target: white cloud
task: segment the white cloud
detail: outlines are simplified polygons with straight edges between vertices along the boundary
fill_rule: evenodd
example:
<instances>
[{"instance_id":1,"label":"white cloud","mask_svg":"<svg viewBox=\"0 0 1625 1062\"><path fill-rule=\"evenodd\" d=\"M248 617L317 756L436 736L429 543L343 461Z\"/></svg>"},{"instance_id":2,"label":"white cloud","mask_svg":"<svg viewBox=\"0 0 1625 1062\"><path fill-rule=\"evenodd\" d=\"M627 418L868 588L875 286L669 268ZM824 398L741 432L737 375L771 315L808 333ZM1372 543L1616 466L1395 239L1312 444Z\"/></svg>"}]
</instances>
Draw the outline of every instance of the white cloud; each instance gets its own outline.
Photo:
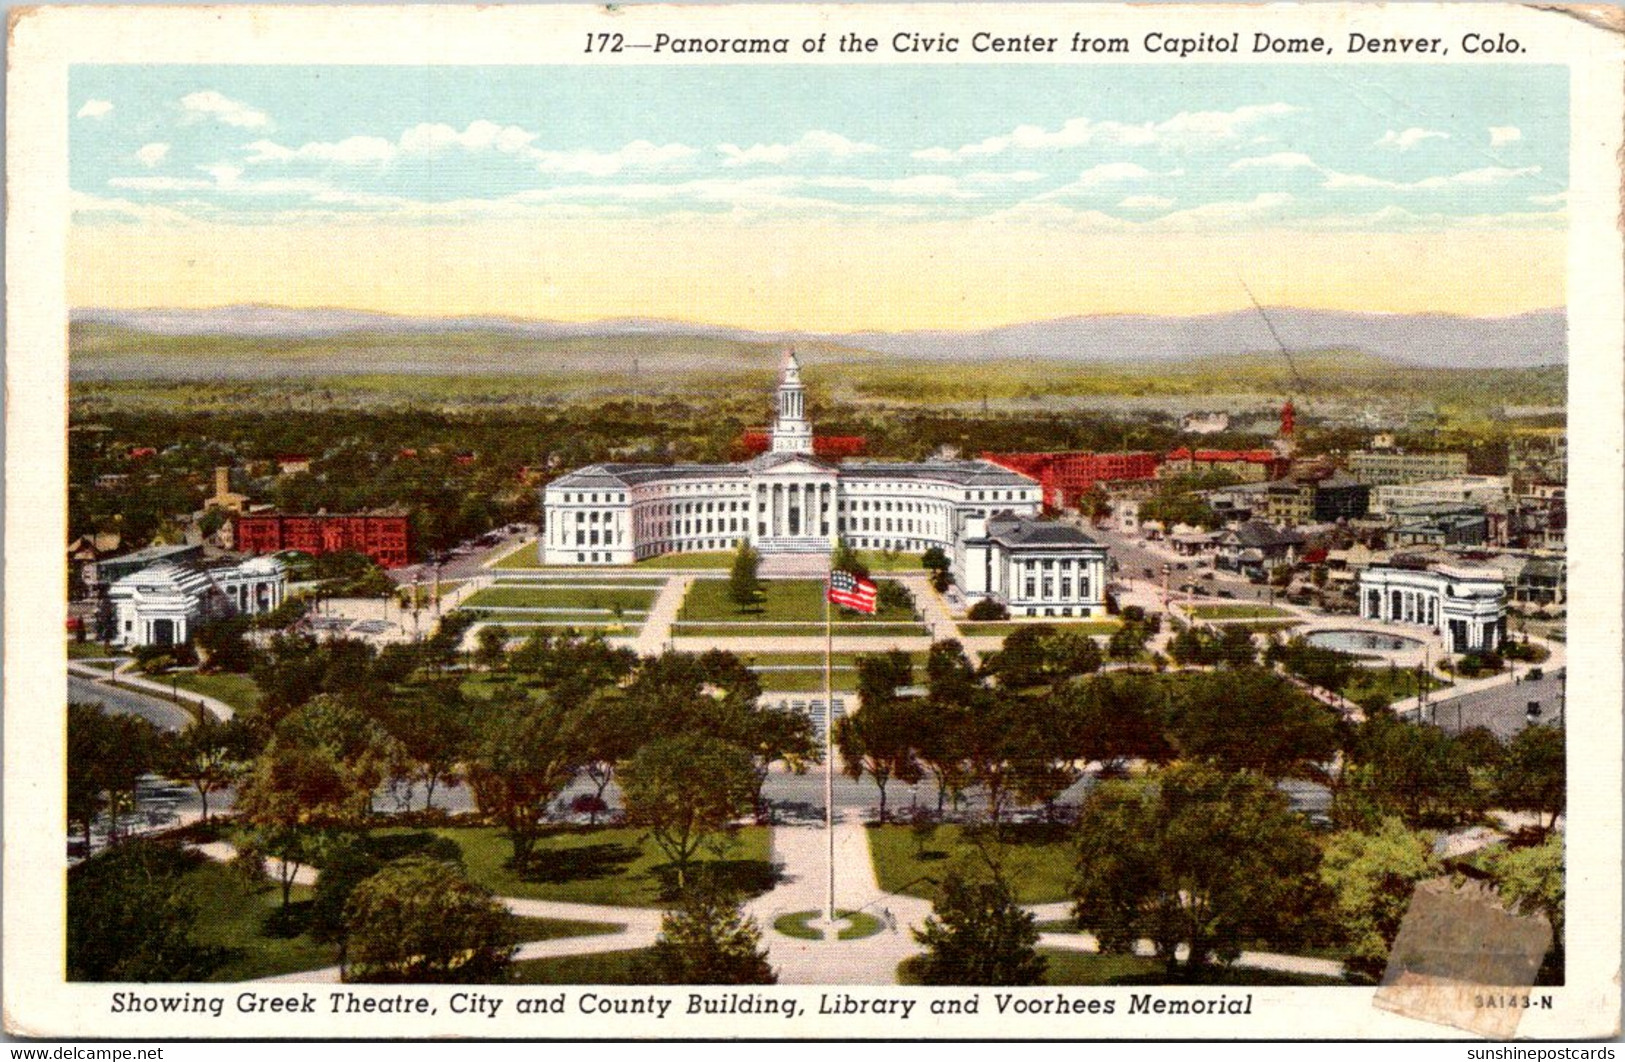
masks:
<instances>
[{"instance_id":1,"label":"white cloud","mask_svg":"<svg viewBox=\"0 0 1625 1062\"><path fill-rule=\"evenodd\" d=\"M404 130L396 140L363 134L332 142L311 142L292 148L265 139L248 144L246 162L255 164L303 161L331 163L350 166L387 165L405 157L435 156L453 150L474 153L492 152L531 162L543 173L609 176L632 168L658 168L680 162L699 153L683 144L657 145L641 139L609 152L591 149L549 150L534 146L540 134L512 125L505 125L478 119L462 129L442 123L423 123Z\"/></svg>"},{"instance_id":2,"label":"white cloud","mask_svg":"<svg viewBox=\"0 0 1625 1062\"><path fill-rule=\"evenodd\" d=\"M190 116L197 118L210 118L231 126L241 128L265 128L272 124L267 114L245 103L231 99L214 90L206 90L185 95L180 101L181 108Z\"/></svg>"},{"instance_id":3,"label":"white cloud","mask_svg":"<svg viewBox=\"0 0 1625 1062\"><path fill-rule=\"evenodd\" d=\"M1184 171L1179 169L1158 173L1132 162L1115 162L1100 164L1082 171L1074 181L1046 193L1038 198L1047 199L1095 195L1122 184L1161 178L1182 176Z\"/></svg>"},{"instance_id":4,"label":"white cloud","mask_svg":"<svg viewBox=\"0 0 1625 1062\"><path fill-rule=\"evenodd\" d=\"M1565 205L1569 198L1569 194L1566 190L1550 194L1533 195L1528 198L1530 202L1538 205L1551 206L1558 206Z\"/></svg>"},{"instance_id":5,"label":"white cloud","mask_svg":"<svg viewBox=\"0 0 1625 1062\"><path fill-rule=\"evenodd\" d=\"M474 121L461 131L443 123L423 123L406 130L397 141L401 152L416 154L434 154L454 147L476 152L490 150L510 154L520 154L537 138L537 134L516 126L499 124L483 119Z\"/></svg>"},{"instance_id":6,"label":"white cloud","mask_svg":"<svg viewBox=\"0 0 1625 1062\"><path fill-rule=\"evenodd\" d=\"M157 166L168 154L170 150L170 145L166 143L155 143L146 144L135 152L135 157L144 165L150 168Z\"/></svg>"},{"instance_id":7,"label":"white cloud","mask_svg":"<svg viewBox=\"0 0 1625 1062\"><path fill-rule=\"evenodd\" d=\"M1151 171L1140 165L1128 162L1117 162L1100 164L1081 172L1074 184L1080 188L1097 187L1101 185L1146 179L1155 175Z\"/></svg>"},{"instance_id":8,"label":"white cloud","mask_svg":"<svg viewBox=\"0 0 1625 1062\"><path fill-rule=\"evenodd\" d=\"M1424 141L1431 139L1449 139L1448 133L1415 127L1411 127L1401 131L1389 130L1375 142L1373 146L1407 150Z\"/></svg>"},{"instance_id":9,"label":"white cloud","mask_svg":"<svg viewBox=\"0 0 1625 1062\"><path fill-rule=\"evenodd\" d=\"M76 117L98 119L106 116L114 110L114 106L111 101L99 99L88 99L76 113Z\"/></svg>"},{"instance_id":10,"label":"white cloud","mask_svg":"<svg viewBox=\"0 0 1625 1062\"><path fill-rule=\"evenodd\" d=\"M335 142L310 142L295 148L289 148L268 140L255 141L245 146L249 153L245 161L249 163L286 162L301 160L328 162L347 165L384 164L393 160L399 153L397 146L387 139L370 136L354 136Z\"/></svg>"},{"instance_id":11,"label":"white cloud","mask_svg":"<svg viewBox=\"0 0 1625 1062\"><path fill-rule=\"evenodd\" d=\"M866 191L900 197L966 199L979 197L980 193L963 189L956 178L940 175L916 175L902 178L879 179L838 176L815 177L805 181L808 187L829 189Z\"/></svg>"},{"instance_id":12,"label":"white cloud","mask_svg":"<svg viewBox=\"0 0 1625 1062\"><path fill-rule=\"evenodd\" d=\"M1018 126L1009 133L955 148L929 147L911 153L916 160L938 163L993 156L1010 150L1025 151L1074 148L1095 145L1185 148L1221 144L1235 140L1258 123L1300 112L1300 108L1281 102L1242 106L1229 111L1182 112L1163 121L1135 124L1077 118L1067 120L1054 131L1033 125Z\"/></svg>"},{"instance_id":13,"label":"white cloud","mask_svg":"<svg viewBox=\"0 0 1625 1062\"><path fill-rule=\"evenodd\" d=\"M1043 180L1047 174L1031 170L1018 170L1014 171L976 171L965 175L964 183L983 186L995 186L1009 184L1025 184Z\"/></svg>"},{"instance_id":14,"label":"white cloud","mask_svg":"<svg viewBox=\"0 0 1625 1062\"><path fill-rule=\"evenodd\" d=\"M1319 171L1323 169L1307 155L1295 152L1279 152L1264 156L1249 157L1236 160L1230 163L1228 168L1233 171L1252 169L1296 169L1305 168Z\"/></svg>"},{"instance_id":15,"label":"white cloud","mask_svg":"<svg viewBox=\"0 0 1625 1062\"><path fill-rule=\"evenodd\" d=\"M1285 220L1279 216L1293 201L1293 197L1285 193L1263 193L1247 201L1221 201L1203 204L1165 215L1149 223L1158 228L1181 229L1220 229L1263 221Z\"/></svg>"},{"instance_id":16,"label":"white cloud","mask_svg":"<svg viewBox=\"0 0 1625 1062\"><path fill-rule=\"evenodd\" d=\"M246 170L229 162L198 167L209 178L158 175L109 178L108 187L117 189L152 192L181 192L192 191L224 193L243 196L294 196L311 197L340 194L327 182L309 178L276 178L261 180L243 180Z\"/></svg>"},{"instance_id":17,"label":"white cloud","mask_svg":"<svg viewBox=\"0 0 1625 1062\"><path fill-rule=\"evenodd\" d=\"M565 151L550 151L538 150L531 153L536 158L538 169L545 173L574 174L603 177L618 173L625 169L650 169L661 168L685 161L697 154L696 149L677 143L657 145L645 140L636 140L614 151L602 152L590 149L580 149Z\"/></svg>"},{"instance_id":18,"label":"white cloud","mask_svg":"<svg viewBox=\"0 0 1625 1062\"><path fill-rule=\"evenodd\" d=\"M156 176L114 177L108 180L108 187L136 191L200 191L213 190L218 187L216 182L194 177Z\"/></svg>"},{"instance_id":19,"label":"white cloud","mask_svg":"<svg viewBox=\"0 0 1625 1062\"><path fill-rule=\"evenodd\" d=\"M1500 126L1496 127L1489 127L1490 147L1496 148L1522 139L1522 133L1518 127L1510 126Z\"/></svg>"},{"instance_id":20,"label":"white cloud","mask_svg":"<svg viewBox=\"0 0 1625 1062\"><path fill-rule=\"evenodd\" d=\"M756 144L743 148L731 143L720 144L717 149L724 157L723 165L728 167L757 164L780 165L816 160L836 160L880 152L881 148L871 143L855 141L836 133L822 130L811 130L794 142L786 144Z\"/></svg>"},{"instance_id":21,"label":"white cloud","mask_svg":"<svg viewBox=\"0 0 1625 1062\"><path fill-rule=\"evenodd\" d=\"M1175 205L1176 199L1152 195L1134 195L1123 198L1118 204L1120 208L1130 210L1167 210Z\"/></svg>"},{"instance_id":22,"label":"white cloud","mask_svg":"<svg viewBox=\"0 0 1625 1062\"><path fill-rule=\"evenodd\" d=\"M1462 187L1484 187L1541 173L1539 165L1519 168L1486 167L1454 174L1433 176L1410 182L1399 182L1360 174L1348 174L1325 170L1326 179L1322 186L1328 189L1355 188L1376 188L1404 191L1420 190L1431 191Z\"/></svg>"}]
</instances>

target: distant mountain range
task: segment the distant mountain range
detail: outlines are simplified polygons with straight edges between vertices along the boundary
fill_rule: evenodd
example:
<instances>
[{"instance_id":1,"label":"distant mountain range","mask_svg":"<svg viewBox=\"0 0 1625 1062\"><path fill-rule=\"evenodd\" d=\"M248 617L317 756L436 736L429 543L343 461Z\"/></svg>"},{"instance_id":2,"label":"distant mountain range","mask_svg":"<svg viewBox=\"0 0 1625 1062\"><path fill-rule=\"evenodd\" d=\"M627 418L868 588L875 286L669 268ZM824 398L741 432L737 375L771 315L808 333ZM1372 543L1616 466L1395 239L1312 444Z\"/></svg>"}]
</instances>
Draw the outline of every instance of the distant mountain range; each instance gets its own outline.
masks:
<instances>
[{"instance_id":1,"label":"distant mountain range","mask_svg":"<svg viewBox=\"0 0 1625 1062\"><path fill-rule=\"evenodd\" d=\"M828 348L814 361L869 352L894 357L954 361L986 359L1032 359L1073 363L1164 363L1276 350L1275 334L1292 352L1357 351L1412 366L1506 368L1559 364L1567 362L1566 311L1554 308L1495 319L1439 314L1380 314L1282 308L1190 316L1106 315L1072 317L979 330L836 333L777 333L635 317L578 324L493 316L430 318L341 309L298 309L250 304L206 309L77 309L70 315L74 325L175 337L289 340L354 337L491 335L518 342L637 338L641 345L662 339L718 341L733 344L773 344L802 341ZM206 343L186 343L192 357L208 358ZM97 357L96 344L75 345L74 354Z\"/></svg>"}]
</instances>

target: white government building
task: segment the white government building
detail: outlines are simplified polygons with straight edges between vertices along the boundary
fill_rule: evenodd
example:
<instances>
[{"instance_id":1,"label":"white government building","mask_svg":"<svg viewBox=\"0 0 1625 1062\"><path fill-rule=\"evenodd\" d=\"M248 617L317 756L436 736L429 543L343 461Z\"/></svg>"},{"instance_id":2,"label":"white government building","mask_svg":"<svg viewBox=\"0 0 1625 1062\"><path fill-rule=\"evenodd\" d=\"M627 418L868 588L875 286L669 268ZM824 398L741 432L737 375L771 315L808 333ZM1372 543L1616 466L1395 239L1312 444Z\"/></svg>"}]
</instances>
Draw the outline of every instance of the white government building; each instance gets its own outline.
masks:
<instances>
[{"instance_id":1,"label":"white government building","mask_svg":"<svg viewBox=\"0 0 1625 1062\"><path fill-rule=\"evenodd\" d=\"M1439 564L1424 570L1383 566L1370 566L1359 573L1360 617L1392 623L1424 626L1443 636L1447 651L1461 653L1472 651L1488 652L1498 649L1505 639L1506 594L1503 573L1498 569Z\"/></svg>"},{"instance_id":2,"label":"white government building","mask_svg":"<svg viewBox=\"0 0 1625 1062\"><path fill-rule=\"evenodd\" d=\"M281 563L270 557L254 557L237 563L211 564L161 562L124 576L110 585L108 595L113 611L113 644L120 646L171 645L187 642L202 622L235 614L252 615L268 612L282 604L286 595L286 573Z\"/></svg>"},{"instance_id":3,"label":"white government building","mask_svg":"<svg viewBox=\"0 0 1625 1062\"><path fill-rule=\"evenodd\" d=\"M973 598L992 594L1026 615L1087 615L1104 607L1105 548L1075 529L1036 520L1043 500L1040 485L1029 477L983 460L935 460L923 462L829 461L816 457L799 365L792 350L784 354L770 451L746 463L705 465L597 464L564 475L543 488L541 560L544 565L622 565L669 553L731 550L743 539L762 553L829 553L842 539L853 548L917 553L939 546L955 561L958 584ZM961 545L972 539L984 542L972 563ZM1031 562L1031 580L1011 576ZM1008 589L1027 590L1030 582L1033 595L1005 596ZM1037 534L1018 532L1023 524L1045 529ZM1073 576L1056 578L1062 562Z\"/></svg>"}]
</instances>

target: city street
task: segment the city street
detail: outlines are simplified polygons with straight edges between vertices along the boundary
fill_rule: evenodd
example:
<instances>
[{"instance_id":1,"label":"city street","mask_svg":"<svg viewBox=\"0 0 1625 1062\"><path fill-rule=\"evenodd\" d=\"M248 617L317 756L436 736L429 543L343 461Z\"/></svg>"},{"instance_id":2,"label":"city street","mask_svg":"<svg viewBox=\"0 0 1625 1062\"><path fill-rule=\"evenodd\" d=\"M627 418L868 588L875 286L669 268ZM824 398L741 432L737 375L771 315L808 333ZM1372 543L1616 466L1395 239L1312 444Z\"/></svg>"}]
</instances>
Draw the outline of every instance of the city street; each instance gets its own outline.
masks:
<instances>
[{"instance_id":1,"label":"city street","mask_svg":"<svg viewBox=\"0 0 1625 1062\"><path fill-rule=\"evenodd\" d=\"M1541 709L1536 725L1564 726L1566 707L1565 675L1560 671L1535 680L1519 679L1516 683L1508 682L1443 701L1433 701L1427 708L1427 718L1447 732L1456 733L1476 727L1487 727L1501 740L1507 740L1530 725L1526 713L1530 701L1539 702Z\"/></svg>"}]
</instances>

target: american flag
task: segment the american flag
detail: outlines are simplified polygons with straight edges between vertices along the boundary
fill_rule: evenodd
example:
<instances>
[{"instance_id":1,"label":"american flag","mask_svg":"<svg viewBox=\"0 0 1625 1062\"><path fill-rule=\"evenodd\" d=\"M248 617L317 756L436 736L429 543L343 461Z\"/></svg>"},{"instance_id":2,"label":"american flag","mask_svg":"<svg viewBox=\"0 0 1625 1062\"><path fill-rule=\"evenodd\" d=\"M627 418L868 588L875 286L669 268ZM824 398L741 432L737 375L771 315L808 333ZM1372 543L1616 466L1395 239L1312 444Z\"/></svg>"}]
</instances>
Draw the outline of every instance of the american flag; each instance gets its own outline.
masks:
<instances>
[{"instance_id":1,"label":"american flag","mask_svg":"<svg viewBox=\"0 0 1625 1062\"><path fill-rule=\"evenodd\" d=\"M875 613L876 607L877 588L875 584L846 571L837 570L830 573L827 597L831 603L866 613Z\"/></svg>"}]
</instances>

